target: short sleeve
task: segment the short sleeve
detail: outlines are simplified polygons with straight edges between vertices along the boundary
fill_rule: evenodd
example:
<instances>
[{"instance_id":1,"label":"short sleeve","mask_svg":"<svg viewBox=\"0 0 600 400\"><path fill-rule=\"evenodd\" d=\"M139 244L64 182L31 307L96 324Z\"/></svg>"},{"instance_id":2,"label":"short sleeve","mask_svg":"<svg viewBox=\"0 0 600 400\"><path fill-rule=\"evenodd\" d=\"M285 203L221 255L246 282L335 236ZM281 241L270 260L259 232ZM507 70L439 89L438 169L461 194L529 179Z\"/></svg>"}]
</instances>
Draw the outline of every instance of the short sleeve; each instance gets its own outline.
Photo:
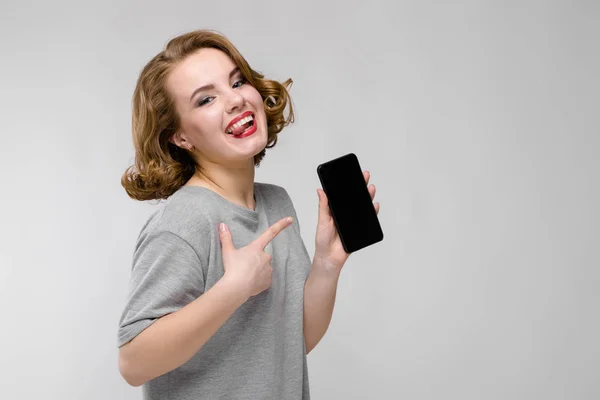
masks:
<instances>
[{"instance_id":1,"label":"short sleeve","mask_svg":"<svg viewBox=\"0 0 600 400\"><path fill-rule=\"evenodd\" d=\"M195 250L183 239L168 230L141 235L138 241L134 254L127 301L120 319L118 333L118 343L119 347L130 341L161 317L174 312L188 304L203 294L205 285L201 262Z\"/></svg>"},{"instance_id":2,"label":"short sleeve","mask_svg":"<svg viewBox=\"0 0 600 400\"><path fill-rule=\"evenodd\" d=\"M300 237L301 235L301 231L300 226L299 219L292 200L289 194L285 188L279 187L282 193L284 199L285 209L288 214L293 217L293 221L292 226L297 232Z\"/></svg>"}]
</instances>

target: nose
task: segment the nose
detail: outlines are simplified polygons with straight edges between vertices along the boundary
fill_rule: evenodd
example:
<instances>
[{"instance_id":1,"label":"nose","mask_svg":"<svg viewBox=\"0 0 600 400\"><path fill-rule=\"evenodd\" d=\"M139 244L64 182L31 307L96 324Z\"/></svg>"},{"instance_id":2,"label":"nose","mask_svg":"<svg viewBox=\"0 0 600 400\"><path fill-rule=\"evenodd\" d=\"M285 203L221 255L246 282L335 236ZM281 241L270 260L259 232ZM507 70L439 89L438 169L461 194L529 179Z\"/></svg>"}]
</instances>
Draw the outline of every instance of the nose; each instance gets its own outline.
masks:
<instances>
[{"instance_id":1,"label":"nose","mask_svg":"<svg viewBox=\"0 0 600 400\"><path fill-rule=\"evenodd\" d=\"M231 113L235 111L235 110L243 107L245 103L245 99L244 98L239 92L233 89L230 89L227 94L227 98L226 109L228 113Z\"/></svg>"}]
</instances>

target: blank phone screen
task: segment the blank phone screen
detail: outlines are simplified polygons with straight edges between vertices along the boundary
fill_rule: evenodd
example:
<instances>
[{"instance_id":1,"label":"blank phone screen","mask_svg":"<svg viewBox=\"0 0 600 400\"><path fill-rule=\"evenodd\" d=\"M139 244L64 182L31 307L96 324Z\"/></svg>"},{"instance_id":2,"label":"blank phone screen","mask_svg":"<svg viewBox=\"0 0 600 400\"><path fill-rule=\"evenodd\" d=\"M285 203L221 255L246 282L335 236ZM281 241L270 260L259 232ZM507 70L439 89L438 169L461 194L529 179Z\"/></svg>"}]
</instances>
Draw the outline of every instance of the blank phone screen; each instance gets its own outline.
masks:
<instances>
[{"instance_id":1,"label":"blank phone screen","mask_svg":"<svg viewBox=\"0 0 600 400\"><path fill-rule=\"evenodd\" d=\"M376 213L360 166L356 155L351 153L320 165L318 171L320 180L329 202L329 206L346 251L350 253L380 241L383 239L383 233Z\"/></svg>"}]
</instances>

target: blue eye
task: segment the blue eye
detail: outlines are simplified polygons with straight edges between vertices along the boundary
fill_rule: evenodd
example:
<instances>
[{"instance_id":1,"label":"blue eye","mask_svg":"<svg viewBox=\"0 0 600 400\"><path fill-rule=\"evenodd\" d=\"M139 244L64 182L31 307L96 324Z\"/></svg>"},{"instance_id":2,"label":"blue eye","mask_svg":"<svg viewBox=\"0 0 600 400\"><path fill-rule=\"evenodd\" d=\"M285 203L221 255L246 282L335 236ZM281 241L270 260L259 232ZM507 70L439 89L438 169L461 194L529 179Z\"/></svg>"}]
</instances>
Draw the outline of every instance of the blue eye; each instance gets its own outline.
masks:
<instances>
[{"instance_id":1,"label":"blue eye","mask_svg":"<svg viewBox=\"0 0 600 400\"><path fill-rule=\"evenodd\" d=\"M215 98L213 97L210 96L202 98L198 101L197 106L201 106L207 104Z\"/></svg>"},{"instance_id":2,"label":"blue eye","mask_svg":"<svg viewBox=\"0 0 600 400\"><path fill-rule=\"evenodd\" d=\"M244 84L246 83L246 82L245 78L241 78L243 79L240 79L234 83L233 87L235 88L239 87Z\"/></svg>"},{"instance_id":3,"label":"blue eye","mask_svg":"<svg viewBox=\"0 0 600 400\"><path fill-rule=\"evenodd\" d=\"M211 96L207 96L207 97L202 98L195 104L199 107L210 103L216 97ZM235 89L247 83L247 81L245 78L241 78L234 83L232 87Z\"/></svg>"}]
</instances>

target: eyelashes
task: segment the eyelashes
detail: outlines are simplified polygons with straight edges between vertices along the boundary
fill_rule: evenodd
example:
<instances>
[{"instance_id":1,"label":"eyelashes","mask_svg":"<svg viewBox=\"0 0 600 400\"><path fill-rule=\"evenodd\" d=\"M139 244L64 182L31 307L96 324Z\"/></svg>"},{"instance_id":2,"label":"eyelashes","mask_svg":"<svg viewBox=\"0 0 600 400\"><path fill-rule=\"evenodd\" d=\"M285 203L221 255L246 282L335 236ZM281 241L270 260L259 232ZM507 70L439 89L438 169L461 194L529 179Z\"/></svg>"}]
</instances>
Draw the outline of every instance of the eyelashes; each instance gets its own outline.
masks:
<instances>
[{"instance_id":1,"label":"eyelashes","mask_svg":"<svg viewBox=\"0 0 600 400\"><path fill-rule=\"evenodd\" d=\"M212 96L207 96L199 99L196 105L199 107L207 104L211 102L216 97ZM235 89L238 88L247 83L247 80L244 78L240 78L234 83L232 87Z\"/></svg>"},{"instance_id":2,"label":"eyelashes","mask_svg":"<svg viewBox=\"0 0 600 400\"><path fill-rule=\"evenodd\" d=\"M197 103L198 108L199 107L209 103L213 98L212 96L208 96L208 97L201 98Z\"/></svg>"},{"instance_id":3,"label":"eyelashes","mask_svg":"<svg viewBox=\"0 0 600 400\"><path fill-rule=\"evenodd\" d=\"M248 82L247 81L245 78L241 78L235 82L233 86L234 88L239 87L244 84ZM241 84L239 86L235 86L239 83Z\"/></svg>"}]
</instances>

